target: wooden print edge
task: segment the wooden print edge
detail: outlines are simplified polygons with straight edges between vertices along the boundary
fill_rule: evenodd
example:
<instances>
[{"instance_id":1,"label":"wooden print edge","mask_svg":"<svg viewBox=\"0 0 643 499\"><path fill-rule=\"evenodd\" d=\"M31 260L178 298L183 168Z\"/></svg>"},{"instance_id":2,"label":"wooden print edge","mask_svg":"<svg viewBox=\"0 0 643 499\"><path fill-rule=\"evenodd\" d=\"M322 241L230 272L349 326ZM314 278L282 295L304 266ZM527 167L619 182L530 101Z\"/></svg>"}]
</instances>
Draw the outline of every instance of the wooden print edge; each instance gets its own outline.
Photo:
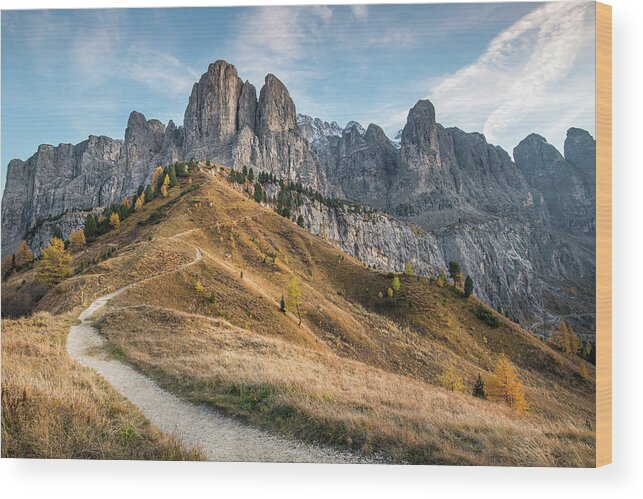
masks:
<instances>
[{"instance_id":1,"label":"wooden print edge","mask_svg":"<svg viewBox=\"0 0 643 499\"><path fill-rule=\"evenodd\" d=\"M612 291L611 287L612 275L612 111L612 6L596 2L596 241L596 346L597 350L596 371L596 467L612 463Z\"/></svg>"}]
</instances>

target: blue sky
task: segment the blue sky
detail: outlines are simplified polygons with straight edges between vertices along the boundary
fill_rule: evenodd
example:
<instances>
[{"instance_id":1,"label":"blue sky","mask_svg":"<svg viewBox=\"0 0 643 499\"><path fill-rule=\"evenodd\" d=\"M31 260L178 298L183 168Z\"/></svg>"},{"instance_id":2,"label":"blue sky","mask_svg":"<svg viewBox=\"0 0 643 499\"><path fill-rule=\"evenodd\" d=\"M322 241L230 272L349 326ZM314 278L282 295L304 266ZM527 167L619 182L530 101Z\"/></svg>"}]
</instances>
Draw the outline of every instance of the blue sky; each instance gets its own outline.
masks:
<instances>
[{"instance_id":1,"label":"blue sky","mask_svg":"<svg viewBox=\"0 0 643 499\"><path fill-rule=\"evenodd\" d=\"M456 4L165 9L2 11L2 180L9 159L30 157L40 143L80 142L91 134L122 138L129 113L134 109L166 123L170 119L181 125L191 86L215 59L224 59L236 65L240 76L261 87L265 73L272 72L287 85L299 112L344 124L350 120L380 124L391 138L404 124L408 110L420 98L430 98L436 106L438 122L485 134L489 140L510 151L527 134L536 131L560 148L570 125L585 128L594 134L594 14L591 2Z\"/></svg>"}]
</instances>

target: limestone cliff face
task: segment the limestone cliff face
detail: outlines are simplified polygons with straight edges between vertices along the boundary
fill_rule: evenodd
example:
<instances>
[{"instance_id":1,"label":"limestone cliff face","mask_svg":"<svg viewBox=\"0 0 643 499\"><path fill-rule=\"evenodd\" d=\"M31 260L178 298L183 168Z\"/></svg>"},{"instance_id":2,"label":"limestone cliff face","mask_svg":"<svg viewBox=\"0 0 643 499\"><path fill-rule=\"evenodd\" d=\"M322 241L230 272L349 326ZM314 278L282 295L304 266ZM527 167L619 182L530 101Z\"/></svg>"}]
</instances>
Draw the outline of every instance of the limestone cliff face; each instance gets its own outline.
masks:
<instances>
[{"instance_id":1,"label":"limestone cliff face","mask_svg":"<svg viewBox=\"0 0 643 499\"><path fill-rule=\"evenodd\" d=\"M45 243L56 224L66 232L82 223L82 211L108 205L134 193L140 184L147 183L155 165L196 158L239 168L246 166L307 185L326 195L343 198L380 209L367 217L342 208L332 208L310 201L300 209L306 225L316 235L325 231L330 242L367 263L382 269L400 271L409 260L418 273L433 274L445 269L449 260L457 260L476 283L476 293L491 304L525 320L541 312L543 306L552 310L552 300L577 310L593 307L595 263L594 237L595 191L595 141L586 131L571 128L566 136L564 156L535 133L524 139L514 150L515 164L505 150L488 143L483 135L441 126L432 103L421 99L409 112L405 126L394 143L376 123L364 129L358 122L349 122L346 127L296 114L296 107L285 85L272 74L267 75L258 96L254 85L240 78L234 66L222 60L212 63L193 88L186 107L183 126L151 120L136 112L130 114L123 140L92 136L80 144L42 145L30 159L10 161L2 204L2 255L13 252L27 232L34 249Z\"/></svg>"},{"instance_id":2,"label":"limestone cliff face","mask_svg":"<svg viewBox=\"0 0 643 499\"><path fill-rule=\"evenodd\" d=\"M551 145L542 137L536 134L531 134L518 144L514 150L514 157L517 165L523 173L528 182L536 189L543 193L551 218L552 224L558 228L580 234L593 234L595 230L595 201L594 194L587 187L592 184L591 178L573 163L567 160ZM572 156L584 156L578 147L570 147Z\"/></svg>"},{"instance_id":3,"label":"limestone cliff face","mask_svg":"<svg viewBox=\"0 0 643 499\"><path fill-rule=\"evenodd\" d=\"M184 127L185 133L184 152L185 156L220 161L218 157L227 158L229 147L236 135L238 128L237 114L239 98L243 89L243 82L238 76L236 68L224 61L219 60L209 66L208 70L193 87L184 116Z\"/></svg>"},{"instance_id":4,"label":"limestone cliff face","mask_svg":"<svg viewBox=\"0 0 643 499\"><path fill-rule=\"evenodd\" d=\"M178 159L182 138L182 130L177 129L172 122L167 128L158 120L147 120L141 113L133 112L129 118L124 141L102 136L91 136L80 144L41 145L36 153L26 161L12 160L9 165L2 203L2 255L13 252L29 229L61 214L88 210L106 206L134 193L138 186L147 182L154 167ZM32 230L30 243L35 251L48 239Z\"/></svg>"}]
</instances>

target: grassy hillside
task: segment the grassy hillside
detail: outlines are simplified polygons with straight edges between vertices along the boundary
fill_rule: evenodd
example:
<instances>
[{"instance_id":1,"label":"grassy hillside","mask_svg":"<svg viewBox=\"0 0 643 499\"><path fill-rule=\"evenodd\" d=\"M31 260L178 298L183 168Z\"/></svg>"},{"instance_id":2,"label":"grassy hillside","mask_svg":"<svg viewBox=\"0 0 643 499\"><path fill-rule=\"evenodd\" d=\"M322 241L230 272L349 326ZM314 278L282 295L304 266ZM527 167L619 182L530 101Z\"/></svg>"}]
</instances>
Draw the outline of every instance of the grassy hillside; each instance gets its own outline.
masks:
<instances>
[{"instance_id":1,"label":"grassy hillside","mask_svg":"<svg viewBox=\"0 0 643 499\"><path fill-rule=\"evenodd\" d=\"M41 311L29 318L2 321L2 457L107 459L201 460L199 452L188 452L176 440L161 433L149 424L142 414L113 390L106 382L92 371L76 364L70 360L65 350L66 337L74 319L71 314L55 316Z\"/></svg>"},{"instance_id":2,"label":"grassy hillside","mask_svg":"<svg viewBox=\"0 0 643 499\"><path fill-rule=\"evenodd\" d=\"M400 292L387 296L393 276L370 269L286 219L252 201L239 187L216 175L196 174L193 181L202 187L187 193L186 186L172 188L169 198L155 200L127 219L118 230L102 236L75 259L91 261L113 246L116 253L52 289L37 305L60 315L124 284L171 269L194 258L195 247L202 249L205 258L196 265L131 288L101 309L99 326L109 342L112 353L157 380L163 386L188 399L212 405L274 431L382 455L397 462L561 466L591 466L594 462L594 368L580 359L561 355L516 325L498 316L500 326L494 329L476 316L477 301L425 278L400 275ZM514 363L531 409L524 415L503 404L474 398L471 394L477 375L488 376L503 352ZM292 312L280 313L279 302L293 277L299 281L302 294L302 325ZM448 370L464 378L465 392L459 393L441 388L440 377ZM6 286L15 285L15 276Z\"/></svg>"}]
</instances>

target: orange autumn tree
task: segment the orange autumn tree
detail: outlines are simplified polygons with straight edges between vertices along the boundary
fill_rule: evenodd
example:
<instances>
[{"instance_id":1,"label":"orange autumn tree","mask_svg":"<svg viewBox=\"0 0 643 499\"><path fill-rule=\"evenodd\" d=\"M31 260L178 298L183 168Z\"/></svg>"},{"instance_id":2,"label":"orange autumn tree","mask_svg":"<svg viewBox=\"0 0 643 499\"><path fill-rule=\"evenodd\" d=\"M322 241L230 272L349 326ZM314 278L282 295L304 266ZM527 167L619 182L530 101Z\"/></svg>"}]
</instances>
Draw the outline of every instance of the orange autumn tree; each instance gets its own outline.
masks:
<instances>
[{"instance_id":1,"label":"orange autumn tree","mask_svg":"<svg viewBox=\"0 0 643 499\"><path fill-rule=\"evenodd\" d=\"M486 382L487 396L488 400L502 402L506 403L515 410L519 412L524 412L528 411L528 405L525 398L523 387L518 378L513 365L507 356L502 354L497 363L494 371L488 378Z\"/></svg>"}]
</instances>

